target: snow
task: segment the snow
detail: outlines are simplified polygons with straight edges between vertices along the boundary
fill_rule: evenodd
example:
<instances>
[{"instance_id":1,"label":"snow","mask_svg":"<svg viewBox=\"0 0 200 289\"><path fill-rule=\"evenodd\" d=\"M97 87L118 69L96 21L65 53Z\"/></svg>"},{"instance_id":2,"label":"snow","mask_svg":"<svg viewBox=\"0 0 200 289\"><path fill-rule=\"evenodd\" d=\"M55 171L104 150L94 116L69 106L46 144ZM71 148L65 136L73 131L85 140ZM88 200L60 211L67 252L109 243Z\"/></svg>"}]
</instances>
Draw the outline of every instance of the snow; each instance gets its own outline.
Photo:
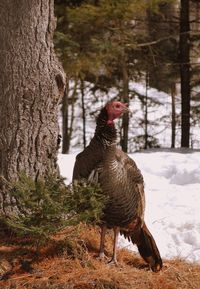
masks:
<instances>
[{"instance_id":1,"label":"snow","mask_svg":"<svg viewBox=\"0 0 200 289\"><path fill-rule=\"evenodd\" d=\"M168 150L164 151L153 151L139 152L129 155L135 160L143 175L145 181L146 203L145 220L156 241L162 257L167 259L176 258L183 259L187 261L200 263L200 173L200 151L194 151L190 150L186 151L177 150L173 151ZM58 157L58 162L61 174L66 178L68 183L71 182L73 166L75 159L75 154L64 155L60 154ZM137 251L136 247L131 244L121 236L119 243L120 247L126 247L132 250Z\"/></svg>"},{"instance_id":2,"label":"snow","mask_svg":"<svg viewBox=\"0 0 200 289\"><path fill-rule=\"evenodd\" d=\"M146 85L145 81L136 82L131 80L129 84L130 96L130 101L129 105L130 111L129 118L130 116L129 127L129 151L132 152L139 149L144 145L143 141L139 141L138 136L145 134L144 120L145 118L145 108L141 99L145 99L147 95L148 99L148 134L155 138L160 147L171 147L171 95L150 87L146 91ZM119 95L121 95L120 89L118 89L111 87L107 92L98 90L94 91L92 83L85 82L85 95L84 99L85 101L86 123L86 139L88 143L92 137L95 127L95 117L106 102L114 98L119 99ZM83 129L81 103L81 91L79 87L77 89L77 98L73 113L74 117L70 151L74 153L77 153L83 145ZM181 101L180 90L177 86L176 105L176 141L175 145L179 147L181 135L180 122ZM200 125L198 116L195 121L191 120L190 136L191 140L191 147L196 148L200 148L199 125ZM69 98L74 94L74 83L70 81ZM121 125L121 118L115 123L118 130ZM69 105L69 120L71 116L72 112L71 105ZM59 126L62 127L61 121Z\"/></svg>"},{"instance_id":3,"label":"snow","mask_svg":"<svg viewBox=\"0 0 200 289\"><path fill-rule=\"evenodd\" d=\"M71 183L72 179L72 174L75 161L76 155L74 154L59 154L58 157L58 163L60 170L61 175L65 178L66 178L66 183Z\"/></svg>"}]
</instances>

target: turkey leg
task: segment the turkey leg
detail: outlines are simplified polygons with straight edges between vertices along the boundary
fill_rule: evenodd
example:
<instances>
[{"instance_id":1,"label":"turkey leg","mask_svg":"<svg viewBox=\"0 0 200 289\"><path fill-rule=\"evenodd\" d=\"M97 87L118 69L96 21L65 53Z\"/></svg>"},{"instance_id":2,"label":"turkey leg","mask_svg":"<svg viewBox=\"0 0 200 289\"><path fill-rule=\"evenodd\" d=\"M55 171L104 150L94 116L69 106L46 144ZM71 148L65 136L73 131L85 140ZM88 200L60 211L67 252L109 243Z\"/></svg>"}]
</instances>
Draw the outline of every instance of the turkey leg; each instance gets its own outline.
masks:
<instances>
[{"instance_id":1,"label":"turkey leg","mask_svg":"<svg viewBox=\"0 0 200 289\"><path fill-rule=\"evenodd\" d=\"M114 240L113 253L112 258L109 263L110 264L118 265L117 264L117 250L118 238L120 230L120 228L118 227L114 227Z\"/></svg>"},{"instance_id":2,"label":"turkey leg","mask_svg":"<svg viewBox=\"0 0 200 289\"><path fill-rule=\"evenodd\" d=\"M106 225L102 225L101 230L101 237L100 244L99 257L100 259L104 259L105 255L104 253L105 243L105 238L107 227Z\"/></svg>"}]
</instances>

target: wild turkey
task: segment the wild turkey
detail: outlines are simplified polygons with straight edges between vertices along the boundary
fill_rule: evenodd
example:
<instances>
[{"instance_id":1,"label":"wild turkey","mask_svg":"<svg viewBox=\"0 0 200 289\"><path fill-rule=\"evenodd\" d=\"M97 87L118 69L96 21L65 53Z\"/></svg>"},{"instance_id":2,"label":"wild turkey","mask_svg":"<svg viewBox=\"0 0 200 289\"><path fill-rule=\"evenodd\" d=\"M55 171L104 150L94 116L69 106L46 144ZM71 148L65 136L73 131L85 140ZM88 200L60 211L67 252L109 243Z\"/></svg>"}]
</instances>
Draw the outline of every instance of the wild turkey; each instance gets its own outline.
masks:
<instances>
[{"instance_id":1,"label":"wild turkey","mask_svg":"<svg viewBox=\"0 0 200 289\"><path fill-rule=\"evenodd\" d=\"M120 233L137 245L140 254L149 265L152 270L156 272L162 268L162 260L155 242L144 221L144 217L145 201L143 176L133 160L125 153L117 147L116 141L117 135L113 120L117 118L124 113L128 112L127 104L117 101L113 101L107 103L100 113L97 119L97 123L95 133L89 145L82 152L77 155L73 173L73 180L87 179L99 182L103 193L108 196L108 201L102 218L101 233L101 238L99 256L104 257L104 246L105 236L107 228L114 228L114 238L113 255L111 261L117 264L116 251L119 232Z\"/></svg>"}]
</instances>

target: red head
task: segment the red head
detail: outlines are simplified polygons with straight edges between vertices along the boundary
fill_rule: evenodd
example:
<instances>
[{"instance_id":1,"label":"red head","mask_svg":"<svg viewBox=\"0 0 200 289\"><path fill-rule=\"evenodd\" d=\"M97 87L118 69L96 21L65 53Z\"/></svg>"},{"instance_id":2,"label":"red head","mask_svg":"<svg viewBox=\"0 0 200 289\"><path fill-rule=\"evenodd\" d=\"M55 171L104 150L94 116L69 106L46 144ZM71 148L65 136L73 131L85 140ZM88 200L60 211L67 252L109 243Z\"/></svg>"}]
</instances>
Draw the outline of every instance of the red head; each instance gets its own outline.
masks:
<instances>
[{"instance_id":1,"label":"red head","mask_svg":"<svg viewBox=\"0 0 200 289\"><path fill-rule=\"evenodd\" d=\"M108 103L107 102L106 108L108 115L108 119L107 124L113 124L113 120L119 117L124 113L129 111L128 107L126 106L128 105L127 103L123 103L119 101L113 101Z\"/></svg>"}]
</instances>

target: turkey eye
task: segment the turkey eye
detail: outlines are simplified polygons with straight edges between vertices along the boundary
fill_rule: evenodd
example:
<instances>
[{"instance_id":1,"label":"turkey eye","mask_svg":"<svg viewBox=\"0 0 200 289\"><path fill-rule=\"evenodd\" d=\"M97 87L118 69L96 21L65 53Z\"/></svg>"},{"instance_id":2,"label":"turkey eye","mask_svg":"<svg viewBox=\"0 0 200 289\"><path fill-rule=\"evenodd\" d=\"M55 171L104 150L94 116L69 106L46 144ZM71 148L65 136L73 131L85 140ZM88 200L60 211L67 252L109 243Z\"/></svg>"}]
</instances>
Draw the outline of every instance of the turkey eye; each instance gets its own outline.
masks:
<instances>
[{"instance_id":1,"label":"turkey eye","mask_svg":"<svg viewBox=\"0 0 200 289\"><path fill-rule=\"evenodd\" d=\"M119 103L118 105L117 103L116 108L119 109L120 107Z\"/></svg>"}]
</instances>

